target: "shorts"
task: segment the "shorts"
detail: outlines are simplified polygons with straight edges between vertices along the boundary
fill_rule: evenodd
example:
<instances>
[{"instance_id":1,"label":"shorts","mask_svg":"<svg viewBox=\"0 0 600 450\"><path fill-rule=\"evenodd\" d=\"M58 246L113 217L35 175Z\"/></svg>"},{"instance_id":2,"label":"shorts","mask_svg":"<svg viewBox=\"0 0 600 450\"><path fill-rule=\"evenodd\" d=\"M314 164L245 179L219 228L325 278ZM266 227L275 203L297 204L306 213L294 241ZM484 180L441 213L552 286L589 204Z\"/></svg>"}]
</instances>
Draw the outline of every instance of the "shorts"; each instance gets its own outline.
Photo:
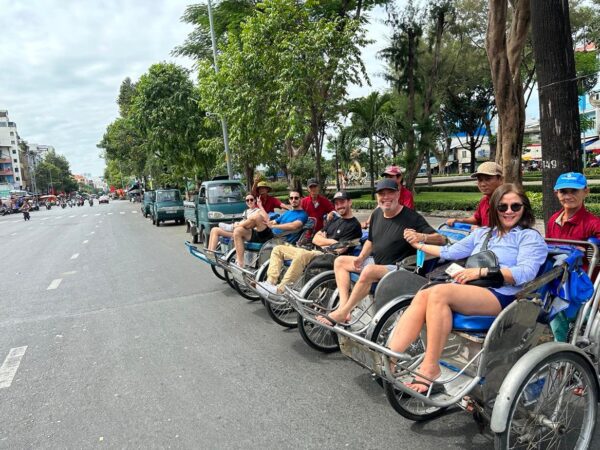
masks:
<instances>
[{"instance_id":1,"label":"shorts","mask_svg":"<svg viewBox=\"0 0 600 450\"><path fill-rule=\"evenodd\" d=\"M252 230L252 234L249 240L250 242L261 243L267 242L269 240L273 237L273 234L271 229L267 227L263 230L259 232L255 229Z\"/></svg>"},{"instance_id":2,"label":"shorts","mask_svg":"<svg viewBox=\"0 0 600 450\"><path fill-rule=\"evenodd\" d=\"M373 257L369 256L365 260L362 265L361 270L365 268L366 266L376 264ZM387 268L388 272L396 271L398 268L398 266L394 264L395 265L383 265Z\"/></svg>"},{"instance_id":3,"label":"shorts","mask_svg":"<svg viewBox=\"0 0 600 450\"><path fill-rule=\"evenodd\" d=\"M498 300L500 304L502 309L504 309L510 305L515 299L517 297L514 295L508 295L500 293L493 289L489 289L489 290Z\"/></svg>"}]
</instances>

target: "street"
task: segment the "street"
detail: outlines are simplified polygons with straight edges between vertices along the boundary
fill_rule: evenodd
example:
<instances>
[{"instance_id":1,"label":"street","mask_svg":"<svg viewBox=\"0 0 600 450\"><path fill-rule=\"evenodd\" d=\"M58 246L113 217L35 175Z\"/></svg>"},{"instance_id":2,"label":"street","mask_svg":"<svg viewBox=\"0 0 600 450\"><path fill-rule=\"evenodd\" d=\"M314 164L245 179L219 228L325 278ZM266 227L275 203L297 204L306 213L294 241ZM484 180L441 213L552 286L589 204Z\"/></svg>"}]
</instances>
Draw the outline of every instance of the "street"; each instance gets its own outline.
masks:
<instances>
[{"instance_id":1,"label":"street","mask_svg":"<svg viewBox=\"0 0 600 450\"><path fill-rule=\"evenodd\" d=\"M0 391L0 448L357 448L489 448L493 443L481 434L470 416L459 411L428 423L418 424L403 419L389 406L380 388L367 372L337 353L325 355L308 348L295 330L286 330L271 321L260 302L250 304L212 274L211 269L190 256L183 244L186 238L185 227L167 224L157 228L141 215L139 203L117 201L104 205L34 211L28 223L19 215L0 217L2 293L0 301Z\"/></svg>"}]
</instances>

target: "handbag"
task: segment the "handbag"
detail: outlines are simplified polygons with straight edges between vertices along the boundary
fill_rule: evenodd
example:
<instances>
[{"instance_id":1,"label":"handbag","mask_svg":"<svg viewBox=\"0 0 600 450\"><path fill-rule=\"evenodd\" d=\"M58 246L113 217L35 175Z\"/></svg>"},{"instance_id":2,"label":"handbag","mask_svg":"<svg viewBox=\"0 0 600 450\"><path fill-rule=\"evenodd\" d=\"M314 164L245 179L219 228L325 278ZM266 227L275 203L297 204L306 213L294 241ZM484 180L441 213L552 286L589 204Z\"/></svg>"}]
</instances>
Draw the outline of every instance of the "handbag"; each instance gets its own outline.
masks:
<instances>
[{"instance_id":1,"label":"handbag","mask_svg":"<svg viewBox=\"0 0 600 450\"><path fill-rule=\"evenodd\" d=\"M489 240L491 239L492 231L491 229L487 234L481 248L481 251L468 257L465 264L465 268L487 268L488 270L486 276L482 278L468 282L467 284L487 288L493 287L494 288L501 287L504 283L504 278L500 270L498 259L495 253L487 248Z\"/></svg>"}]
</instances>

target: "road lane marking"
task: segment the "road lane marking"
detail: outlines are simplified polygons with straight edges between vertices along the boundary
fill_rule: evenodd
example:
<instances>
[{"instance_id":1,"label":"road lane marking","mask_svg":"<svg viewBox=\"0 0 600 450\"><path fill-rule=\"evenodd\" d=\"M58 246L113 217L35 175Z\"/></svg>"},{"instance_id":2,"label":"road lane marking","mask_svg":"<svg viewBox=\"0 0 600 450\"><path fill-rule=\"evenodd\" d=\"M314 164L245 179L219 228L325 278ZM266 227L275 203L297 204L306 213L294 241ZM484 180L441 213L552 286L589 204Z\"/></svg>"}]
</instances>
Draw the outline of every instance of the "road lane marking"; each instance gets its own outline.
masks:
<instances>
[{"instance_id":1,"label":"road lane marking","mask_svg":"<svg viewBox=\"0 0 600 450\"><path fill-rule=\"evenodd\" d=\"M65 276L69 275L73 275L77 273L77 271L68 271L61 274L61 275Z\"/></svg>"},{"instance_id":2,"label":"road lane marking","mask_svg":"<svg viewBox=\"0 0 600 450\"><path fill-rule=\"evenodd\" d=\"M123 215L126 213L123 211L121 211L120 214Z\"/></svg>"},{"instance_id":3,"label":"road lane marking","mask_svg":"<svg viewBox=\"0 0 600 450\"><path fill-rule=\"evenodd\" d=\"M15 233L12 233L11 236L16 236L17 235L16 231Z\"/></svg>"},{"instance_id":4,"label":"road lane marking","mask_svg":"<svg viewBox=\"0 0 600 450\"><path fill-rule=\"evenodd\" d=\"M43 217L45 218L41 218L42 221L48 220L48 217Z\"/></svg>"},{"instance_id":5,"label":"road lane marking","mask_svg":"<svg viewBox=\"0 0 600 450\"><path fill-rule=\"evenodd\" d=\"M17 223L21 221L22 220L13 220L12 223Z\"/></svg>"},{"instance_id":6,"label":"road lane marking","mask_svg":"<svg viewBox=\"0 0 600 450\"><path fill-rule=\"evenodd\" d=\"M0 388L6 388L10 387L18 369L22 358L26 352L27 346L21 346L23 347L12 348L3 363L0 367Z\"/></svg>"},{"instance_id":7,"label":"road lane marking","mask_svg":"<svg viewBox=\"0 0 600 450\"><path fill-rule=\"evenodd\" d=\"M93 230L90 234L92 235L96 233L94 231Z\"/></svg>"},{"instance_id":8,"label":"road lane marking","mask_svg":"<svg viewBox=\"0 0 600 450\"><path fill-rule=\"evenodd\" d=\"M70 259L73 260L78 258L79 257L79 253L76 253L72 255Z\"/></svg>"},{"instance_id":9,"label":"road lane marking","mask_svg":"<svg viewBox=\"0 0 600 450\"><path fill-rule=\"evenodd\" d=\"M90 240L85 240L84 239L83 244L87 244L89 241Z\"/></svg>"},{"instance_id":10,"label":"road lane marking","mask_svg":"<svg viewBox=\"0 0 600 450\"><path fill-rule=\"evenodd\" d=\"M70 215L69 218L73 218L76 216L74 215Z\"/></svg>"},{"instance_id":11,"label":"road lane marking","mask_svg":"<svg viewBox=\"0 0 600 450\"><path fill-rule=\"evenodd\" d=\"M53 290L58 288L62 281L61 277L57 279L54 279L47 288L47 290Z\"/></svg>"},{"instance_id":12,"label":"road lane marking","mask_svg":"<svg viewBox=\"0 0 600 450\"><path fill-rule=\"evenodd\" d=\"M83 217L87 217L88 215L87 214L83 214L82 218Z\"/></svg>"},{"instance_id":13,"label":"road lane marking","mask_svg":"<svg viewBox=\"0 0 600 450\"><path fill-rule=\"evenodd\" d=\"M98 213L96 214L95 215L95 216L99 216L102 214Z\"/></svg>"},{"instance_id":14,"label":"road lane marking","mask_svg":"<svg viewBox=\"0 0 600 450\"><path fill-rule=\"evenodd\" d=\"M133 210L132 213L135 214L139 212L137 210Z\"/></svg>"},{"instance_id":15,"label":"road lane marking","mask_svg":"<svg viewBox=\"0 0 600 450\"><path fill-rule=\"evenodd\" d=\"M111 212L107 213L107 215L114 215L112 214L114 213Z\"/></svg>"}]
</instances>

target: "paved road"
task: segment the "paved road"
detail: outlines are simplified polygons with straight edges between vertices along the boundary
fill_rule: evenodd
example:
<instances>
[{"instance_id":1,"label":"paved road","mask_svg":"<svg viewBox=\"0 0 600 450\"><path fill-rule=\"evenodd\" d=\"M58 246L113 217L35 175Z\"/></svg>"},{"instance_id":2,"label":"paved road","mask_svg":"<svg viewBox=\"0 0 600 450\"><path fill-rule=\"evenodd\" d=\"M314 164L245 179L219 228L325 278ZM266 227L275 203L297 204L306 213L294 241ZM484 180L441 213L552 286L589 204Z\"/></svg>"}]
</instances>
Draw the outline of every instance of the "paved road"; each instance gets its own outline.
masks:
<instances>
[{"instance_id":1,"label":"paved road","mask_svg":"<svg viewBox=\"0 0 600 450\"><path fill-rule=\"evenodd\" d=\"M286 331L271 321L260 304L246 302L184 251L185 232L182 226L167 225L157 228L141 216L138 204L116 202L106 205L34 212L30 222L23 222L20 216L0 217L1 262L0 333L0 385L0 448L357 448L488 448L491 442L480 434L469 416L459 412L423 425L404 420L389 407L380 389L362 369L338 354L324 355L307 348L296 331Z\"/></svg>"}]
</instances>

